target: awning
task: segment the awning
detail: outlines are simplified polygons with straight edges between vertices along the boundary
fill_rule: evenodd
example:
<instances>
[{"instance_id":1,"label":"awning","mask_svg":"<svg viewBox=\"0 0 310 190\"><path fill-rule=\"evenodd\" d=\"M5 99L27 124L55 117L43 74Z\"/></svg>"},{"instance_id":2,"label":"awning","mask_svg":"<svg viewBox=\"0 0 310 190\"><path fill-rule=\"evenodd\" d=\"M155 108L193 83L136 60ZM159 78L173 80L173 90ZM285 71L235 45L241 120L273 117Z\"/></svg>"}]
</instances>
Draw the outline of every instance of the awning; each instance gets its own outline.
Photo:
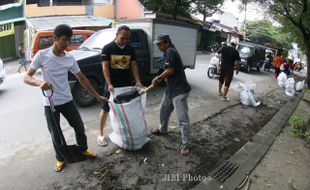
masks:
<instances>
[{"instance_id":1,"label":"awning","mask_svg":"<svg viewBox=\"0 0 310 190\"><path fill-rule=\"evenodd\" d=\"M109 26L112 22L112 21L113 20L102 17L89 16L86 15L82 16L63 16L43 17L31 18L27 18L26 21L28 27L34 27L36 31L40 31L53 30L57 25L62 24L66 24L72 27L72 28L91 27L105 27Z\"/></svg>"}]
</instances>

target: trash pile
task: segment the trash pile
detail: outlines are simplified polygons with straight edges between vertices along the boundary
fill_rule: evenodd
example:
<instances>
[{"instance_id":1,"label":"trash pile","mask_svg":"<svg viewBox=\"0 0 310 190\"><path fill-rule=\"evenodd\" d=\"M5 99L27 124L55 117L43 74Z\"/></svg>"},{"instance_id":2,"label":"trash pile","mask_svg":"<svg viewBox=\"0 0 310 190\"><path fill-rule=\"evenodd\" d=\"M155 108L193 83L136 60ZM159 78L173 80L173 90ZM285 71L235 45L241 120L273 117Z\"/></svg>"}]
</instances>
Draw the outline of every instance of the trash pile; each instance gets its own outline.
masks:
<instances>
[{"instance_id":1,"label":"trash pile","mask_svg":"<svg viewBox=\"0 0 310 190\"><path fill-rule=\"evenodd\" d=\"M301 91L303 90L305 86L304 83L306 81L300 81L296 83L296 89L295 86L295 82L294 78L287 78L287 75L283 72L281 72L277 79L278 84L281 88L285 88L285 93L286 95L291 97L294 96L296 91Z\"/></svg>"}]
</instances>

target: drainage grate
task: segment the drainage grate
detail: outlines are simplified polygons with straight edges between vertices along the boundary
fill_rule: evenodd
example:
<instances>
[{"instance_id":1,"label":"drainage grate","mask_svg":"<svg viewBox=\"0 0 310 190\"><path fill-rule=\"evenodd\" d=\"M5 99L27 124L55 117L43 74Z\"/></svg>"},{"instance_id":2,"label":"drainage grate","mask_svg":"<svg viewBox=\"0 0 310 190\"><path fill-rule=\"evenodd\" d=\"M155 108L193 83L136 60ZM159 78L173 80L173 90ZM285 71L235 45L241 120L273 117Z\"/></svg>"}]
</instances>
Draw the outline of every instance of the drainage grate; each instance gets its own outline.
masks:
<instances>
[{"instance_id":1,"label":"drainage grate","mask_svg":"<svg viewBox=\"0 0 310 190\"><path fill-rule=\"evenodd\" d=\"M228 161L226 161L220 165L208 174L210 176L222 182L223 182L235 172L239 167L237 164L232 163Z\"/></svg>"}]
</instances>

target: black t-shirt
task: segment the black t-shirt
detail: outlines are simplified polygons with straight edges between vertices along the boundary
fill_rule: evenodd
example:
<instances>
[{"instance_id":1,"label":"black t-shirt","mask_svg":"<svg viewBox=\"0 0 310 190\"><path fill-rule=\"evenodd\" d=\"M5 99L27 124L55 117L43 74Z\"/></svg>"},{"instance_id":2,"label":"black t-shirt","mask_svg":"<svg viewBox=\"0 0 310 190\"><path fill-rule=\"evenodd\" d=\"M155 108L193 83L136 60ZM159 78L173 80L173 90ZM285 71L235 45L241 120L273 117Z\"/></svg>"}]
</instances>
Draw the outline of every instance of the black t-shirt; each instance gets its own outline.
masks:
<instances>
[{"instance_id":1,"label":"black t-shirt","mask_svg":"<svg viewBox=\"0 0 310 190\"><path fill-rule=\"evenodd\" d=\"M222 59L221 66L226 68L233 69L234 67L234 65L235 61L239 61L240 59L239 53L235 48L228 46L221 48L218 53L221 54L222 54Z\"/></svg>"},{"instance_id":2,"label":"black t-shirt","mask_svg":"<svg viewBox=\"0 0 310 190\"><path fill-rule=\"evenodd\" d=\"M135 55L134 50L128 43L122 50L114 41L110 43L106 45L105 45L102 51L102 60L105 61L109 61L109 67L111 82L114 87L119 87L128 86L132 85L131 61L135 61Z\"/></svg>"},{"instance_id":3,"label":"black t-shirt","mask_svg":"<svg viewBox=\"0 0 310 190\"><path fill-rule=\"evenodd\" d=\"M188 93L191 89L191 88L186 78L186 76L184 70L182 61L180 56L178 52L174 46L172 46L168 48L164 54L164 59L165 69L170 68L174 68L174 73L167 78L167 86L166 91L167 95L168 95L173 98L174 97L181 94Z\"/></svg>"}]
</instances>

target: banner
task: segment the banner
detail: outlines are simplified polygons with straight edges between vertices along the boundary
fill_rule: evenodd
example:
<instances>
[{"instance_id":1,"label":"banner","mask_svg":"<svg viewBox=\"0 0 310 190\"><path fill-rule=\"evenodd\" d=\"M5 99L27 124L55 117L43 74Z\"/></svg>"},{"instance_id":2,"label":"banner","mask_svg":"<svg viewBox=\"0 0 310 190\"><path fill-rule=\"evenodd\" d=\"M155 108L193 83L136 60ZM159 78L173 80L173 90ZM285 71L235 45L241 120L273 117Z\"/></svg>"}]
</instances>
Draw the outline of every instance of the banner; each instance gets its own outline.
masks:
<instances>
[{"instance_id":1,"label":"banner","mask_svg":"<svg viewBox=\"0 0 310 190\"><path fill-rule=\"evenodd\" d=\"M0 37L10 35L15 33L14 28L14 23L6 23L8 24L4 24L0 25Z\"/></svg>"}]
</instances>

